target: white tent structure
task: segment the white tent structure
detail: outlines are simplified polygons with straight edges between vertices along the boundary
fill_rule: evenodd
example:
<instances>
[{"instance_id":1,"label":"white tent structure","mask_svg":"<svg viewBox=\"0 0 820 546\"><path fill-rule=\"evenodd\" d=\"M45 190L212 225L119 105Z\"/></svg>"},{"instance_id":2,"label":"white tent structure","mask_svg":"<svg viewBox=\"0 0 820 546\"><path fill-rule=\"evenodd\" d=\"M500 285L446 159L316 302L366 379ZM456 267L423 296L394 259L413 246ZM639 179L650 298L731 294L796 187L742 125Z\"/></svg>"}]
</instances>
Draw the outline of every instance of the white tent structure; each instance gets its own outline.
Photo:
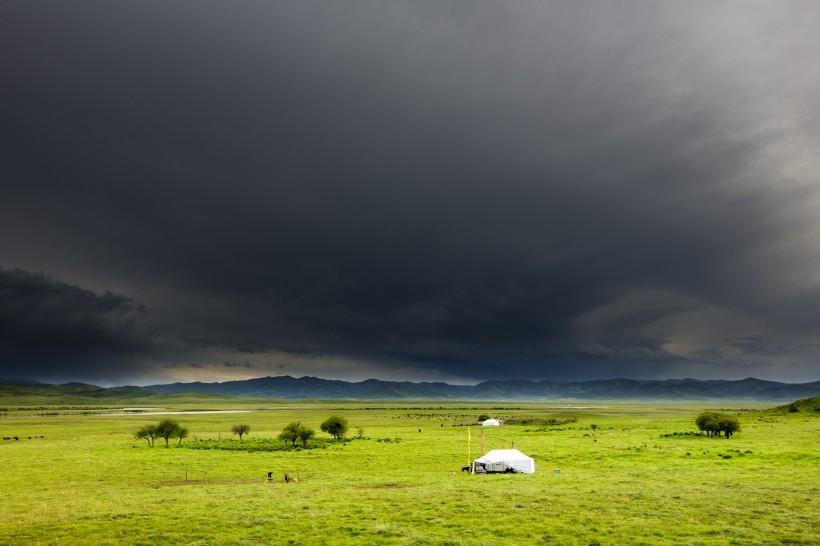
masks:
<instances>
[{"instance_id":1,"label":"white tent structure","mask_svg":"<svg viewBox=\"0 0 820 546\"><path fill-rule=\"evenodd\" d=\"M471 470L472 473L518 472L531 474L535 472L535 464L533 459L525 455L517 449L505 449L501 450L492 450L474 461Z\"/></svg>"},{"instance_id":2,"label":"white tent structure","mask_svg":"<svg viewBox=\"0 0 820 546\"><path fill-rule=\"evenodd\" d=\"M482 426L500 426L500 421L496 419L491 418L486 420L482 421Z\"/></svg>"}]
</instances>

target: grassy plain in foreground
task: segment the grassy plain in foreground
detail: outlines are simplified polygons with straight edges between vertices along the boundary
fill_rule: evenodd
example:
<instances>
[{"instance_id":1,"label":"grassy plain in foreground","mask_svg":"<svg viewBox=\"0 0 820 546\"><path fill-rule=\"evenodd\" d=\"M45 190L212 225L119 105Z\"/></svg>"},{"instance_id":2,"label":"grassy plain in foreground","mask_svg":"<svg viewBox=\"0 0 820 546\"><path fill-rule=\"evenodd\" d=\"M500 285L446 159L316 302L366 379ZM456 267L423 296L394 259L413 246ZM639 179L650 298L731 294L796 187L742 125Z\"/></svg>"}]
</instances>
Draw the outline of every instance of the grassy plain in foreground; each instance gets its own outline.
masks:
<instances>
[{"instance_id":1,"label":"grassy plain in foreground","mask_svg":"<svg viewBox=\"0 0 820 546\"><path fill-rule=\"evenodd\" d=\"M816 544L820 499L820 414L807 407L798 412L762 411L761 403L689 403L485 402L286 402L208 397L164 397L161 405L174 410L251 410L247 413L192 413L172 416L191 431L181 448L150 447L132 435L141 426L166 416L106 415L119 407L142 405L139 400L64 401L18 398L0 399L0 434L22 438L0 443L0 491L0 543L7 544L211 544L621 544ZM285 424L299 419L319 432L319 424L332 414L343 416L366 437L317 449L282 451L190 449L199 440L229 440L233 424L248 423L252 430L244 441L275 437ZM469 460L465 426L481 414L529 422L485 430L485 449L515 447L536 459L535 475L471 476L458 470ZM695 432L694 417L704 408L737 413L743 430L730 440L673 433ZM480 427L472 426L472 456L479 456ZM300 481L286 484L278 479L286 472ZM549 420L570 421L560 425L536 424ZM269 470L278 478L271 483L264 478Z\"/></svg>"}]
</instances>

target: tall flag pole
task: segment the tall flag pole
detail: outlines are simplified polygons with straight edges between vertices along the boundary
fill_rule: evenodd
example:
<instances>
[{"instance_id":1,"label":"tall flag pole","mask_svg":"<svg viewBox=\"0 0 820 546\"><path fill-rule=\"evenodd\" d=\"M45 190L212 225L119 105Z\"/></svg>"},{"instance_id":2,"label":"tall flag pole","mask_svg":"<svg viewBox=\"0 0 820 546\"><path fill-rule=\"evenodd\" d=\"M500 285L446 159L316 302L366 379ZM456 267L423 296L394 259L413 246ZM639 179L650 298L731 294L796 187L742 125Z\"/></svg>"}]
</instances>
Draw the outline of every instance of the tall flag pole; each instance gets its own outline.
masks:
<instances>
[{"instance_id":1,"label":"tall flag pole","mask_svg":"<svg viewBox=\"0 0 820 546\"><path fill-rule=\"evenodd\" d=\"M469 426L467 429L468 449L468 465L472 465L471 452L471 429Z\"/></svg>"}]
</instances>

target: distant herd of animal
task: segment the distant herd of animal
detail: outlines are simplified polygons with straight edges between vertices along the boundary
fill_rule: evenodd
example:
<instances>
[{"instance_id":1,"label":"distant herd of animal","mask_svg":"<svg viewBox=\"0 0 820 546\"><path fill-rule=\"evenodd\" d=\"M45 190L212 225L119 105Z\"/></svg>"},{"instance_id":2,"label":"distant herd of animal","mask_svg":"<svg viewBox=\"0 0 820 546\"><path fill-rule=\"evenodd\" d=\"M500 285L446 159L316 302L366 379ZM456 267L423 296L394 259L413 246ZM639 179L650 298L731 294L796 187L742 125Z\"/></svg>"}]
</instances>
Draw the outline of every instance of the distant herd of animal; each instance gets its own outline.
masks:
<instances>
[{"instance_id":1,"label":"distant herd of animal","mask_svg":"<svg viewBox=\"0 0 820 546\"><path fill-rule=\"evenodd\" d=\"M10 440L19 441L21 438L17 436L10 437L6 436L1 439L5 441ZM29 436L26 438L30 440L33 439L40 438L44 438L44 436Z\"/></svg>"}]
</instances>

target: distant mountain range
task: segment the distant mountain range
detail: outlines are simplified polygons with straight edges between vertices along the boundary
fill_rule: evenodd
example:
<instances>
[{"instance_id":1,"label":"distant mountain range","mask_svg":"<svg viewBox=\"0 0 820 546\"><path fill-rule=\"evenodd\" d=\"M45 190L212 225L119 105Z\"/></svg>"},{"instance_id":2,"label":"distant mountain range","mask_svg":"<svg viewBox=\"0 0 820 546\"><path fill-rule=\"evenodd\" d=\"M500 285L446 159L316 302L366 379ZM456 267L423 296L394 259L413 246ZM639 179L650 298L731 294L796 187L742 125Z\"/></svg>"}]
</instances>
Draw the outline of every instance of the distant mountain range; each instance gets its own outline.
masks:
<instances>
[{"instance_id":1,"label":"distant mountain range","mask_svg":"<svg viewBox=\"0 0 820 546\"><path fill-rule=\"evenodd\" d=\"M455 385L439 382L396 382L371 379L359 382L351 382L310 377L295 378L287 375L233 381L208 383L198 382L165 384L140 387L127 386L106 388L80 383L54 385L18 380L0 382L0 396L20 396L31 395L103 398L107 397L128 398L167 394L197 393L210 395L291 399L358 399L381 400L406 399L467 400L536 400L559 399L616 400L730 400L790 400L820 395L820 381L798 384L783 383L749 378L741 380L708 380L686 379L651 380L616 379L566 382L514 380L488 381L474 385Z\"/></svg>"},{"instance_id":2,"label":"distant mountain range","mask_svg":"<svg viewBox=\"0 0 820 546\"><path fill-rule=\"evenodd\" d=\"M309 377L294 378L286 375L216 383L177 383L144 387L144 389L158 393L182 393L191 392L235 396L310 399L422 399L497 400L516 399L520 400L557 399L731 399L788 400L820 394L820 381L800 384L790 384L749 378L741 380L708 380L686 379L654 380L615 379L569 382L513 380L488 381L474 385L455 385L439 382L399 382L370 379L358 383Z\"/></svg>"}]
</instances>

